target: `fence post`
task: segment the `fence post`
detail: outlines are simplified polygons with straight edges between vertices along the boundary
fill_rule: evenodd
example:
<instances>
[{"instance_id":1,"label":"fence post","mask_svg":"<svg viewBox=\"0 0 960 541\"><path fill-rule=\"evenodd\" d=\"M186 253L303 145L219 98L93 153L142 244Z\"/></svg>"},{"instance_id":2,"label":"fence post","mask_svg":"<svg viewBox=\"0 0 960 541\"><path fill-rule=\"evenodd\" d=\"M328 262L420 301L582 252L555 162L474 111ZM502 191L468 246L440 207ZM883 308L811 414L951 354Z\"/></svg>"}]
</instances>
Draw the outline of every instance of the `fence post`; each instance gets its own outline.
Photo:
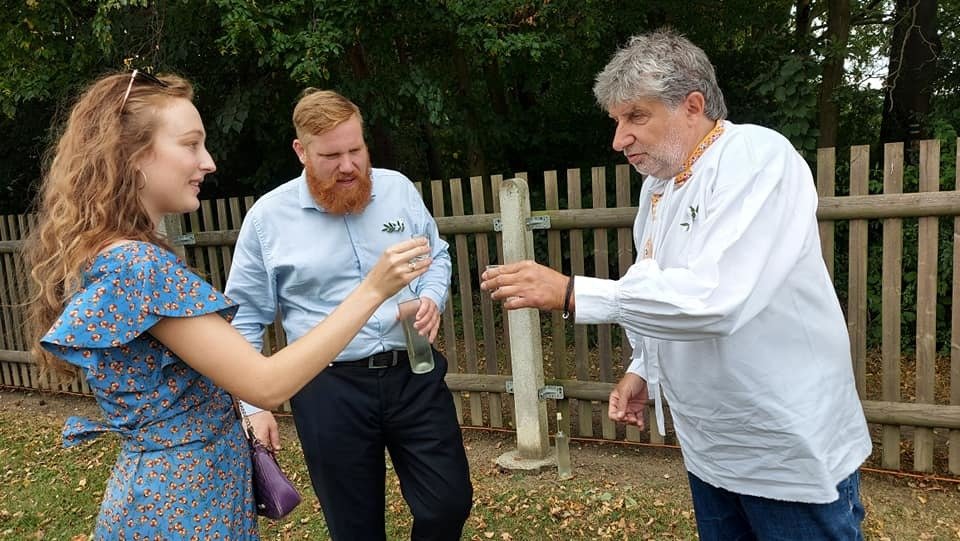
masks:
<instances>
[{"instance_id":1,"label":"fence post","mask_svg":"<svg viewBox=\"0 0 960 541\"><path fill-rule=\"evenodd\" d=\"M539 311L535 309L522 309L508 311L508 321L517 431L518 453L520 459L545 459L549 451L547 416L545 402L540 399L539 392L544 386L543 361ZM533 233L527 226L527 219L531 216L528 184L523 179L514 178L503 181L499 194L501 215L504 262L510 263L534 258L533 245Z\"/></svg>"},{"instance_id":2,"label":"fence post","mask_svg":"<svg viewBox=\"0 0 960 541\"><path fill-rule=\"evenodd\" d=\"M166 214L158 225L158 229L171 243L177 256L186 262L186 254L183 246L174 242L178 237L182 235L181 214Z\"/></svg>"}]
</instances>

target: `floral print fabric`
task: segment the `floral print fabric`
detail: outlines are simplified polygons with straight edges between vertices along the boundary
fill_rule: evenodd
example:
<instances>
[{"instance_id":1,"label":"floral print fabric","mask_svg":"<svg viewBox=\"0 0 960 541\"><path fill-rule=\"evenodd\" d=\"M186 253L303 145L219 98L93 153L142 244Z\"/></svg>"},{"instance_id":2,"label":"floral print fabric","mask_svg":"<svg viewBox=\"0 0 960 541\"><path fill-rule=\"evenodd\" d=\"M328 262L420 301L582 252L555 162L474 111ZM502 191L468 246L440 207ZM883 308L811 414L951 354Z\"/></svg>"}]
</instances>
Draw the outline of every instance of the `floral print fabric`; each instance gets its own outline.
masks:
<instances>
[{"instance_id":1,"label":"floral print fabric","mask_svg":"<svg viewBox=\"0 0 960 541\"><path fill-rule=\"evenodd\" d=\"M258 538L251 479L250 452L233 409L231 395L197 372L147 332L163 317L193 317L216 312L229 321L237 305L190 270L169 251L150 243L131 242L100 253L83 274L83 288L68 301L63 313L41 342L47 350L81 369L103 412L102 421L71 417L64 428L64 444L67 448L107 432L117 433L124 444L108 483L94 533L94 539L218 539L249 540Z\"/></svg>"}]
</instances>

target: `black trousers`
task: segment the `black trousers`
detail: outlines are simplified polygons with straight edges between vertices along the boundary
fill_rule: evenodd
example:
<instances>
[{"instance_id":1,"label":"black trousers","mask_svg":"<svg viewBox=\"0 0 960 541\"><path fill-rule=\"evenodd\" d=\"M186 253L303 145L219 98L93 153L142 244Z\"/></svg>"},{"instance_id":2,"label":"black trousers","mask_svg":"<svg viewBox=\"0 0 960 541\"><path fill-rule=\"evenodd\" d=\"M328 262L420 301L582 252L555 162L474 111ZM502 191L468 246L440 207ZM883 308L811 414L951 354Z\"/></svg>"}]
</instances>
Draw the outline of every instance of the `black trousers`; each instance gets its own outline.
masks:
<instances>
[{"instance_id":1,"label":"black trousers","mask_svg":"<svg viewBox=\"0 0 960 541\"><path fill-rule=\"evenodd\" d=\"M314 490L320 502L333 541L368 541L385 540L385 447L389 452L403 495L414 518L411 540L458 541L472 505L472 488L467 461L451 395L444 381L448 361L434 350L435 370L418 376L412 373L404 351L397 365L385 368L369 368L365 366L329 366L290 400L293 414Z\"/></svg>"}]
</instances>

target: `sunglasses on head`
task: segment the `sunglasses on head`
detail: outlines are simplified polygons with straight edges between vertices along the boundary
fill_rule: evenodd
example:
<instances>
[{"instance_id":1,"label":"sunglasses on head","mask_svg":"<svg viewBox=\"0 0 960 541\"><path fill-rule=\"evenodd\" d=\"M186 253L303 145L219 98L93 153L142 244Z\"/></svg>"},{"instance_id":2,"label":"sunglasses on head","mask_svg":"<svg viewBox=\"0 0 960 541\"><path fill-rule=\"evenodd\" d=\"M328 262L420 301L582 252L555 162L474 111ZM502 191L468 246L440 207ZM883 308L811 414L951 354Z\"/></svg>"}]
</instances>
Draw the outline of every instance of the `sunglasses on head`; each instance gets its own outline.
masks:
<instances>
[{"instance_id":1,"label":"sunglasses on head","mask_svg":"<svg viewBox=\"0 0 960 541\"><path fill-rule=\"evenodd\" d=\"M128 99L134 84L138 77L138 76L144 81L156 86L165 87L169 85L155 76L147 72L135 69L131 72L130 80L122 99L120 106L121 113Z\"/></svg>"}]
</instances>

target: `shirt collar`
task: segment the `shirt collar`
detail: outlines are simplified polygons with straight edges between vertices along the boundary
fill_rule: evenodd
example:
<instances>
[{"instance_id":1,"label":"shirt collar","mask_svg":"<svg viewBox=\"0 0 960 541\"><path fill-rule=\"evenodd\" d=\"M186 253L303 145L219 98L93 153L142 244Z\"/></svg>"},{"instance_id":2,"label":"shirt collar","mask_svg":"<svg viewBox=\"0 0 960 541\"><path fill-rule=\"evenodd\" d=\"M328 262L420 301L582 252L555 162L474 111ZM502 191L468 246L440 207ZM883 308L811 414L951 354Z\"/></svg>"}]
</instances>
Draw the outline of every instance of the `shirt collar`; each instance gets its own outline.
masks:
<instances>
[{"instance_id":1,"label":"shirt collar","mask_svg":"<svg viewBox=\"0 0 960 541\"><path fill-rule=\"evenodd\" d=\"M704 137L698 144L684 162L680 173L674 177L674 183L676 188L682 186L693 174L692 170L693 166L696 162L706 151L724 132L724 119L718 119L715 125Z\"/></svg>"}]
</instances>

